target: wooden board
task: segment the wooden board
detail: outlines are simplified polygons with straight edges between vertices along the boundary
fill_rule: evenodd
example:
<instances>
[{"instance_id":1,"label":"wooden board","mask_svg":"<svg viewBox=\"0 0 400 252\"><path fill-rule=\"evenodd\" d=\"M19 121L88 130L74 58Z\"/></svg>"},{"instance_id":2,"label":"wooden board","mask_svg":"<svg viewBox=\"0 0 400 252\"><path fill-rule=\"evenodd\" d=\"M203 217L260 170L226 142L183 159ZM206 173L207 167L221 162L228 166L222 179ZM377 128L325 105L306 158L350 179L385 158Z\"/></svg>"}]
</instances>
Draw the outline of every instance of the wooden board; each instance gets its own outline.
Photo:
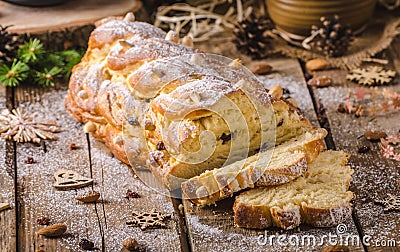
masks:
<instances>
[{"instance_id":1,"label":"wooden board","mask_svg":"<svg viewBox=\"0 0 400 252\"><path fill-rule=\"evenodd\" d=\"M50 7L28 7L20 6L4 2L0 2L0 24L4 26L13 25L9 30L18 33L46 33L50 31L56 31L68 28L81 26L91 24L100 19L109 16L114 16L123 15L129 12L136 12L141 6L141 2L134 0L116 0L112 1L104 0L87 0L83 1L77 0L72 0L63 4Z\"/></svg>"},{"instance_id":2,"label":"wooden board","mask_svg":"<svg viewBox=\"0 0 400 252\"><path fill-rule=\"evenodd\" d=\"M45 251L77 251L80 239L86 238L94 242L97 248L101 249L101 236L98 218L99 209L93 204L82 204L74 198L79 191L90 189L86 188L75 190L60 191L54 188L54 173L60 169L67 169L74 170L86 177L90 177L90 166L85 135L81 129L81 125L73 120L65 111L63 104L65 91L53 91L43 95L41 102L25 103L19 99L15 101L15 106L25 107L26 111L37 112L41 116L51 120L56 120L63 130L57 134L59 141L47 141L39 145L27 143L17 144L16 154L18 177L18 191L20 208L19 225L19 239L20 251L33 251L41 249ZM37 224L36 220L42 217L50 218L52 223L65 223L68 228L67 233L60 238L56 239L44 238L36 233L42 226ZM71 151L68 146L74 143L82 148ZM30 156L36 161L32 164L28 164L24 161Z\"/></svg>"},{"instance_id":3,"label":"wooden board","mask_svg":"<svg viewBox=\"0 0 400 252\"><path fill-rule=\"evenodd\" d=\"M16 226L15 209L16 211L15 202L14 177L14 165L13 144L8 143L1 138L0 139L0 199L0 203L9 203L12 207L12 208L0 211L0 225L1 229L0 234L0 251L16 251ZM0 86L0 111L6 108L6 88ZM7 153L7 149L11 149L11 151Z\"/></svg>"},{"instance_id":4,"label":"wooden board","mask_svg":"<svg viewBox=\"0 0 400 252\"><path fill-rule=\"evenodd\" d=\"M295 247L297 245L283 244L278 244L276 240L272 243L263 245L264 238L268 239L269 235L278 235L282 234L295 237L300 241L308 237L312 236L321 238L323 235L336 234L336 228L319 229L306 226L302 226L298 229L290 231L285 231L274 229L261 230L261 231L238 228L234 226L232 206L235 198L230 198L217 203L217 205L212 207L199 207L193 206L189 201L184 201L186 219L188 228L192 251L226 251L228 247L233 251L292 251L297 250L318 251L327 246L327 243L322 244L308 244L305 241L304 246ZM314 111L312 101L307 89L300 66L297 60L287 59L268 60L275 70L272 74L259 78L265 83L266 87L270 87L278 83L284 88L288 88L292 97L298 101L300 107L315 126L318 126L317 118ZM345 223L347 227L347 233L358 237L357 231L352 219ZM352 246L352 250L357 251L363 251L362 246Z\"/></svg>"},{"instance_id":5,"label":"wooden board","mask_svg":"<svg viewBox=\"0 0 400 252\"><path fill-rule=\"evenodd\" d=\"M349 91L359 86L346 80L347 71L335 70L328 70L315 73L316 76L326 75L332 77L337 85L333 87L316 89L314 91L316 97L326 109L326 114L328 118L331 131L336 148L345 150L351 154L350 164L355 171L353 178L352 188L356 196L354 202L355 214L359 227L364 237L367 236L371 237L369 251L381 251L382 247L385 251L399 251L400 245L399 235L400 231L400 212L389 212L385 213L382 206L375 203L375 200L384 199L387 193L400 195L400 163L395 161L384 158L380 152L378 143L371 143L363 137L364 132L369 129L374 130L382 130L390 134L398 134L400 129L400 115L399 111L385 116L363 117L357 118L353 115L343 114L337 112L337 108L340 102L348 95ZM395 91L400 92L399 64L400 40L398 39L394 41L390 55L387 51L381 56L391 59L392 63L384 67L397 70L397 77L394 85L383 87L379 87L380 91L385 88ZM363 154L358 153L358 149L362 146L367 146L371 148L370 152ZM386 246L378 247L379 243L387 243L396 241L397 249L390 246Z\"/></svg>"},{"instance_id":6,"label":"wooden board","mask_svg":"<svg viewBox=\"0 0 400 252\"><path fill-rule=\"evenodd\" d=\"M101 143L91 138L86 138L81 125L73 120L64 109L65 90L55 91L24 87L14 90L15 106L23 107L30 111L37 111L48 119L56 120L61 123L62 132L57 134L59 141L46 141L43 145L39 145L26 143L17 145L16 156L18 171L18 188L19 202L21 211L17 219L14 215L10 216L11 220L19 219L19 237L20 251L34 251L40 249L47 251L79 251L79 241L84 238L94 242L96 247L102 251L113 251L117 248L122 249L122 240L128 237L136 238L143 251L164 251L167 247L169 251L186 251L187 244L181 244L181 241L186 241L186 235L182 233L177 209L169 197L161 195L144 185L133 173L130 167L115 159L107 148ZM59 191L53 188L54 179L52 174L59 169L72 169L87 177L92 177L95 182L92 188L100 192L102 196L100 201L95 204L84 204L74 199L76 194L91 187L67 191ZM136 227L128 227L125 223L129 218L133 210L149 211L154 208L160 212L172 214L172 218L167 222L168 227L164 229L150 229L143 231ZM58 239L48 239L36 234L41 226L36 223L37 219L44 216L50 218L53 222L62 222L68 226L67 234ZM127 188L137 192L143 197L138 199L128 199L124 198ZM25 164L27 156L35 158L36 164ZM80 147L78 150L70 150L69 146L73 143ZM10 248L9 244L5 244L5 248ZM15 230L15 225L10 230ZM155 243L156 238L159 242Z\"/></svg>"},{"instance_id":7,"label":"wooden board","mask_svg":"<svg viewBox=\"0 0 400 252\"><path fill-rule=\"evenodd\" d=\"M104 224L105 248L109 251L115 251L115 249L120 248L123 240L129 237L136 239L143 250L150 251L181 251L181 242L179 228L179 217L170 198L166 195L162 195L142 183L134 174L131 168L117 160L105 146L90 136L92 166L93 176L97 182L97 185L103 198L103 206L104 213L101 217ZM128 227L125 222L131 219L132 211L147 212L153 209L164 214L171 214L172 218L166 222L167 228L155 229L149 228L143 231L138 227ZM128 189L137 193L142 197L130 199L125 198Z\"/></svg>"}]
</instances>

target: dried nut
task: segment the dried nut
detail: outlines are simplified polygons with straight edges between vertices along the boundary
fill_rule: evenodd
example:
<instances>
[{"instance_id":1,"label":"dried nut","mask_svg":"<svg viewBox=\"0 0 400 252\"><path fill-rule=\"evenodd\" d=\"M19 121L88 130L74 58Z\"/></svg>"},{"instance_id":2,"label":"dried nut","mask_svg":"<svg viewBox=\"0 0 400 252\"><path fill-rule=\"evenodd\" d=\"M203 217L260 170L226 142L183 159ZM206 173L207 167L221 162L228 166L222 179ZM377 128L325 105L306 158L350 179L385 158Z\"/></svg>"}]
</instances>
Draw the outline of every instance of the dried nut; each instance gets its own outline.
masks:
<instances>
[{"instance_id":1,"label":"dried nut","mask_svg":"<svg viewBox=\"0 0 400 252\"><path fill-rule=\"evenodd\" d=\"M382 138L388 137L387 136L387 134L385 132L381 131L375 131L369 130L364 133L365 138L371 141L378 141Z\"/></svg>"},{"instance_id":2,"label":"dried nut","mask_svg":"<svg viewBox=\"0 0 400 252\"><path fill-rule=\"evenodd\" d=\"M165 38L165 40L166 40L177 43L179 42L179 38L178 34L174 31L170 30L167 34Z\"/></svg>"},{"instance_id":3,"label":"dried nut","mask_svg":"<svg viewBox=\"0 0 400 252\"><path fill-rule=\"evenodd\" d=\"M327 69L325 68L329 67L329 62L323 59L315 59L308 61L306 64L306 69L310 71L320 70Z\"/></svg>"},{"instance_id":4,"label":"dried nut","mask_svg":"<svg viewBox=\"0 0 400 252\"><path fill-rule=\"evenodd\" d=\"M66 232L67 228L68 227L64 224L59 223L39 229L38 234L41 235L48 237L56 237L60 236Z\"/></svg>"},{"instance_id":5,"label":"dried nut","mask_svg":"<svg viewBox=\"0 0 400 252\"><path fill-rule=\"evenodd\" d=\"M295 107L298 107L298 102L292 98L287 98L286 101Z\"/></svg>"},{"instance_id":6,"label":"dried nut","mask_svg":"<svg viewBox=\"0 0 400 252\"><path fill-rule=\"evenodd\" d=\"M250 66L250 69L254 74L263 75L270 73L272 70L273 69L271 65L270 65L265 62L257 62L259 63L255 63Z\"/></svg>"},{"instance_id":7,"label":"dried nut","mask_svg":"<svg viewBox=\"0 0 400 252\"><path fill-rule=\"evenodd\" d=\"M235 58L237 59L232 60L229 64L228 66L234 69L237 69L241 68L242 64L242 60L239 58Z\"/></svg>"},{"instance_id":8,"label":"dried nut","mask_svg":"<svg viewBox=\"0 0 400 252\"><path fill-rule=\"evenodd\" d=\"M122 243L123 247L129 251L137 251L139 247L138 243L135 239L131 238L128 238L122 241Z\"/></svg>"},{"instance_id":9,"label":"dried nut","mask_svg":"<svg viewBox=\"0 0 400 252\"><path fill-rule=\"evenodd\" d=\"M131 12L130 12L126 14L123 20L126 21L130 22L134 22L135 21L135 17L133 13Z\"/></svg>"},{"instance_id":10,"label":"dried nut","mask_svg":"<svg viewBox=\"0 0 400 252\"><path fill-rule=\"evenodd\" d=\"M0 203L0 211L1 211L11 208L10 204L8 203Z\"/></svg>"},{"instance_id":11,"label":"dried nut","mask_svg":"<svg viewBox=\"0 0 400 252\"><path fill-rule=\"evenodd\" d=\"M80 90L77 94L78 97L82 99L87 99L88 97L87 92L84 90Z\"/></svg>"},{"instance_id":12,"label":"dried nut","mask_svg":"<svg viewBox=\"0 0 400 252\"><path fill-rule=\"evenodd\" d=\"M147 118L144 121L144 129L150 131L154 131L156 127L155 126L151 120Z\"/></svg>"},{"instance_id":13,"label":"dried nut","mask_svg":"<svg viewBox=\"0 0 400 252\"><path fill-rule=\"evenodd\" d=\"M96 191L92 190L88 191L87 191L79 193L76 197L76 199L82 202L87 203L95 202L99 199L100 195L100 193Z\"/></svg>"},{"instance_id":14,"label":"dried nut","mask_svg":"<svg viewBox=\"0 0 400 252\"><path fill-rule=\"evenodd\" d=\"M96 129L96 125L92 122L90 121L85 124L83 129L85 133L87 133L94 132Z\"/></svg>"},{"instance_id":15,"label":"dried nut","mask_svg":"<svg viewBox=\"0 0 400 252\"><path fill-rule=\"evenodd\" d=\"M336 245L334 246L330 246L325 248L320 252L348 252L350 251L348 247L346 246L340 245Z\"/></svg>"},{"instance_id":16,"label":"dried nut","mask_svg":"<svg viewBox=\"0 0 400 252\"><path fill-rule=\"evenodd\" d=\"M268 93L278 99L280 99L281 98L283 94L283 90L281 86L278 84L277 84L271 88Z\"/></svg>"},{"instance_id":17,"label":"dried nut","mask_svg":"<svg viewBox=\"0 0 400 252\"><path fill-rule=\"evenodd\" d=\"M181 44L186 46L194 48L192 47L194 47L193 40L192 36L188 35L187 35L183 37L181 41Z\"/></svg>"},{"instance_id":18,"label":"dried nut","mask_svg":"<svg viewBox=\"0 0 400 252\"><path fill-rule=\"evenodd\" d=\"M333 82L332 78L325 76L320 76L322 77L317 77L310 79L307 83L308 85L318 87L325 87L333 84Z\"/></svg>"},{"instance_id":19,"label":"dried nut","mask_svg":"<svg viewBox=\"0 0 400 252\"><path fill-rule=\"evenodd\" d=\"M124 140L122 136L117 136L113 139L113 143L116 145L122 145L124 142Z\"/></svg>"},{"instance_id":20,"label":"dried nut","mask_svg":"<svg viewBox=\"0 0 400 252\"><path fill-rule=\"evenodd\" d=\"M184 208L183 204L179 204L178 209L179 210L181 215L184 215Z\"/></svg>"}]
</instances>

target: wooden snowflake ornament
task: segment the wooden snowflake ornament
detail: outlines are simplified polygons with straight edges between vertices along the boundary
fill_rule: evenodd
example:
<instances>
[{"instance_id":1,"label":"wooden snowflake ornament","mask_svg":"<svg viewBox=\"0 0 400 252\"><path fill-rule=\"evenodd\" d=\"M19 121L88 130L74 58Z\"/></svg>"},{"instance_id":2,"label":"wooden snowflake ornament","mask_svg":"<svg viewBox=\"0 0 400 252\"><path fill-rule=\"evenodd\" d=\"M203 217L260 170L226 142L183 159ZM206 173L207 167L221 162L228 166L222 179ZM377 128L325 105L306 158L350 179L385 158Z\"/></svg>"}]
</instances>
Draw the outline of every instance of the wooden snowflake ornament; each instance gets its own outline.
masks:
<instances>
[{"instance_id":1,"label":"wooden snowflake ornament","mask_svg":"<svg viewBox=\"0 0 400 252\"><path fill-rule=\"evenodd\" d=\"M393 195L388 193L387 196L387 198L383 200L376 200L375 202L383 205L384 207L384 211L392 211L390 210L400 211L400 196L396 195Z\"/></svg>"},{"instance_id":2,"label":"wooden snowflake ornament","mask_svg":"<svg viewBox=\"0 0 400 252\"><path fill-rule=\"evenodd\" d=\"M169 214L164 214L157 212L156 212L154 208L151 212L141 212L133 211L132 215L134 215L132 219L126 222L127 225L134 226L138 226L143 230L144 230L149 227L165 227L166 225L164 221L166 221L164 220L171 217L171 215Z\"/></svg>"},{"instance_id":3,"label":"wooden snowflake ornament","mask_svg":"<svg viewBox=\"0 0 400 252\"><path fill-rule=\"evenodd\" d=\"M29 114L21 109L17 108L10 111L6 109L1 112L0 117L0 129L1 137L7 140L12 140L18 142L31 142L40 143L41 139L48 140L46 139L55 140L58 138L52 133L60 132L60 128L56 124L54 121L44 120L39 120L35 119L36 115L34 114L29 115Z\"/></svg>"},{"instance_id":4,"label":"wooden snowflake ornament","mask_svg":"<svg viewBox=\"0 0 400 252\"><path fill-rule=\"evenodd\" d=\"M373 86L374 85L380 85L389 84L395 76L397 72L390 70L385 70L381 67L377 66L371 66L365 69L361 68L354 69L345 77L349 80L357 83L361 85Z\"/></svg>"}]
</instances>

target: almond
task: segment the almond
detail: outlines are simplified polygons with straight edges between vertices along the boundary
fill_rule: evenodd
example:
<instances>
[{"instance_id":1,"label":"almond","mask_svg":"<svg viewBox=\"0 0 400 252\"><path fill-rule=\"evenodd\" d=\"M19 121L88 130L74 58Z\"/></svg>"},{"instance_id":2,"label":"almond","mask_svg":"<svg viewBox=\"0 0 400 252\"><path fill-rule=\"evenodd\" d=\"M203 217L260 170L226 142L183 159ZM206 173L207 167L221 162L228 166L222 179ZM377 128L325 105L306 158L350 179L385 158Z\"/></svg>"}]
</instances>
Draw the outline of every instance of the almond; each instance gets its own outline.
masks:
<instances>
[{"instance_id":1,"label":"almond","mask_svg":"<svg viewBox=\"0 0 400 252\"><path fill-rule=\"evenodd\" d=\"M378 141L382 138L388 137L386 133L382 131L377 131L369 130L365 132L364 135L367 140L374 141Z\"/></svg>"},{"instance_id":2,"label":"almond","mask_svg":"<svg viewBox=\"0 0 400 252\"><path fill-rule=\"evenodd\" d=\"M281 86L278 84L277 84L271 88L268 92L268 93L278 99L280 99L281 98L283 94L283 90Z\"/></svg>"},{"instance_id":3,"label":"almond","mask_svg":"<svg viewBox=\"0 0 400 252\"><path fill-rule=\"evenodd\" d=\"M309 71L321 70L325 69L329 66L329 62L323 59L315 59L308 61L306 64L306 69Z\"/></svg>"},{"instance_id":4,"label":"almond","mask_svg":"<svg viewBox=\"0 0 400 252\"><path fill-rule=\"evenodd\" d=\"M263 75L270 73L272 70L273 69L272 66L265 62L257 62L259 63L255 63L250 66L250 69L254 74Z\"/></svg>"},{"instance_id":5,"label":"almond","mask_svg":"<svg viewBox=\"0 0 400 252\"><path fill-rule=\"evenodd\" d=\"M78 194L76 197L76 199L82 202L87 203L95 202L99 199L100 195L100 193L96 191L92 190L88 191L87 191L79 193Z\"/></svg>"},{"instance_id":6,"label":"almond","mask_svg":"<svg viewBox=\"0 0 400 252\"><path fill-rule=\"evenodd\" d=\"M327 76L320 76L322 77L317 77L310 79L307 83L308 85L318 87L324 87L329 86L333 84L333 79Z\"/></svg>"},{"instance_id":7,"label":"almond","mask_svg":"<svg viewBox=\"0 0 400 252\"><path fill-rule=\"evenodd\" d=\"M39 229L38 234L41 235L48 237L56 237L60 236L66 232L67 228L66 224L58 223L56 224Z\"/></svg>"},{"instance_id":8,"label":"almond","mask_svg":"<svg viewBox=\"0 0 400 252\"><path fill-rule=\"evenodd\" d=\"M10 204L8 203L0 203L0 211L5 210L10 208Z\"/></svg>"}]
</instances>

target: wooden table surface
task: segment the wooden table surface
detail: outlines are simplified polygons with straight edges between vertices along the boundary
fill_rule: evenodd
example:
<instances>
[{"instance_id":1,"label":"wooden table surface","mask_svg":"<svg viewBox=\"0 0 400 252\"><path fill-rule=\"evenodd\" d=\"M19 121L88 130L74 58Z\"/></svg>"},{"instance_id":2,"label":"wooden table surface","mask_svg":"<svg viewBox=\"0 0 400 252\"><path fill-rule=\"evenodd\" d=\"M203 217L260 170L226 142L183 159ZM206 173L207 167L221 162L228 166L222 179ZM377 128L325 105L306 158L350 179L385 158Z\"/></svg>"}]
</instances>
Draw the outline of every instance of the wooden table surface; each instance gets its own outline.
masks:
<instances>
[{"instance_id":1,"label":"wooden table surface","mask_svg":"<svg viewBox=\"0 0 400 252\"><path fill-rule=\"evenodd\" d=\"M328 245L324 241L313 246L309 244L261 244L263 236L286 234L300 240L313 236L320 240L337 232L336 228L315 228L303 225L299 228L289 231L270 229L264 231L243 229L234 226L232 211L233 198L218 202L216 206L201 208L194 206L188 202L162 195L145 186L134 174L131 169L114 158L104 145L82 131L82 125L74 121L63 108L67 87L61 85L57 90L32 87L0 88L0 109L21 107L30 112L37 112L46 118L56 120L62 129L56 141L45 141L41 144L17 143L0 140L0 202L9 202L13 208L0 212L0 251L81 251L78 244L83 238L93 241L98 251L122 251L122 240L131 237L138 240L141 251L320 251ZM400 162L384 158L379 150L379 145L365 140L362 136L367 129L379 129L391 134L398 134L400 129L400 111L381 116L356 118L352 115L337 112L338 105L348 93L359 85L346 81L346 71L334 69L316 72L315 76L327 75L333 77L336 85L324 88L311 88L307 86L300 62L295 59L275 58L267 60L274 68L273 73L260 77L268 88L278 83L290 91L290 96L297 100L301 109L314 126L325 126L329 132L327 141L328 148L344 150L352 155L349 163L355 171L351 188L355 195L352 218L346 222L346 236L358 239L369 237L370 246L355 244L349 246L351 251L400 251L400 212L384 212L382 206L375 204L375 200L385 198L387 193L400 195ZM98 203L84 204L75 200L76 194L88 188L65 191L59 191L54 188L54 172L60 169L71 169L94 179L93 189L102 193ZM173 215L165 228L142 230L136 227L128 227L125 223L133 210L148 211L152 209ZM385 67L398 71L392 86L378 87L400 92L400 40L398 37L389 49L379 55L390 60ZM35 221L41 217L49 217L52 223L65 223L68 227L67 233L60 238L44 238L36 233L42 227ZM124 196L128 189L139 193L141 198L127 200ZM358 148L364 145L369 146L372 150L364 154L358 153ZM25 162L29 156L36 160L32 165ZM81 148L70 151L72 142Z\"/></svg>"}]
</instances>

